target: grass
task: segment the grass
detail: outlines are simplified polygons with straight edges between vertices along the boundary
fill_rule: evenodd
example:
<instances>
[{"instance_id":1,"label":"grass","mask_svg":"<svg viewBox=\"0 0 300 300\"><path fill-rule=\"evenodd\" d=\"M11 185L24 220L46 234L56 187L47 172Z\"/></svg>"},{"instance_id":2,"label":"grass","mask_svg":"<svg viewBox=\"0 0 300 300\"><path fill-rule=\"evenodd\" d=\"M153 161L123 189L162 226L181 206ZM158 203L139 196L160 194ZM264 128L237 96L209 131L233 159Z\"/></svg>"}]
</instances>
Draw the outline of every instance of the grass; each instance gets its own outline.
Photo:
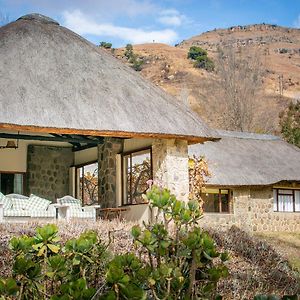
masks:
<instances>
[{"instance_id":1,"label":"grass","mask_svg":"<svg viewBox=\"0 0 300 300\"><path fill-rule=\"evenodd\" d=\"M264 233L257 233L256 236L263 239L269 243L279 252L286 257L292 268L300 274L300 232L268 232Z\"/></svg>"}]
</instances>

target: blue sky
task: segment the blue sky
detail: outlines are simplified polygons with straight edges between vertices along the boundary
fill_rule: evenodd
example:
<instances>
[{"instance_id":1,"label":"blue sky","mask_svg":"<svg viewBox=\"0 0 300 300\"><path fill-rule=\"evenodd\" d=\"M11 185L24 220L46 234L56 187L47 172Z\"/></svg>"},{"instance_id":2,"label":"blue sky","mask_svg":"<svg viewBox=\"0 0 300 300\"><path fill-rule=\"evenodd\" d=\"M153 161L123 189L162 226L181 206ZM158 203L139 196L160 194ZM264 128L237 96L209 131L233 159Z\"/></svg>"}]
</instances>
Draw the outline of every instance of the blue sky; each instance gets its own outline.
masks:
<instances>
[{"instance_id":1,"label":"blue sky","mask_svg":"<svg viewBox=\"0 0 300 300\"><path fill-rule=\"evenodd\" d=\"M300 27L300 0L205 0L167 0L163 1L153 0L29 0L0 0L0 13L8 17L12 21L25 14L33 12L41 13L51 17L60 22L60 24L69 28L97 44L101 41L109 41L113 43L113 47L119 47L129 43L161 42L173 45L178 42L197 34L216 28L223 28L235 25L244 25L258 23L268 23L292 27Z\"/></svg>"}]
</instances>

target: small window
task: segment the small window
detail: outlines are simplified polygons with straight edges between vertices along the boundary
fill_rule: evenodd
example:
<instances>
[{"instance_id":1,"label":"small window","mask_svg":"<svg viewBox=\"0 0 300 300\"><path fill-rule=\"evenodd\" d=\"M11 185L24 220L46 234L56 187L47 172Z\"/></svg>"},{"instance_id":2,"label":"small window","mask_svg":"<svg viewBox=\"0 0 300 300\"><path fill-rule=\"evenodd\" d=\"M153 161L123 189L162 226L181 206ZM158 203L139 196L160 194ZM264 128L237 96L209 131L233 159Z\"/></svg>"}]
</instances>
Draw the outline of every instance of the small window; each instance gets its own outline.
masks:
<instances>
[{"instance_id":1,"label":"small window","mask_svg":"<svg viewBox=\"0 0 300 300\"><path fill-rule=\"evenodd\" d=\"M83 205L89 205L98 203L98 162L93 162L95 163L90 163L76 168L76 196L77 198L82 200Z\"/></svg>"},{"instance_id":2,"label":"small window","mask_svg":"<svg viewBox=\"0 0 300 300\"><path fill-rule=\"evenodd\" d=\"M229 213L230 211L229 205L230 199L230 191L227 189L206 189L205 193L202 193L201 198L202 196L203 204L203 208L204 212L223 213Z\"/></svg>"},{"instance_id":3,"label":"small window","mask_svg":"<svg viewBox=\"0 0 300 300\"><path fill-rule=\"evenodd\" d=\"M274 189L273 191L273 195L274 211L281 212L300 212L300 190L288 189Z\"/></svg>"},{"instance_id":4,"label":"small window","mask_svg":"<svg viewBox=\"0 0 300 300\"><path fill-rule=\"evenodd\" d=\"M24 184L25 174L23 173L7 173L1 172L0 175L0 187L1 193L5 194L5 195L13 193L18 194L24 194Z\"/></svg>"},{"instance_id":5,"label":"small window","mask_svg":"<svg viewBox=\"0 0 300 300\"><path fill-rule=\"evenodd\" d=\"M144 203L144 198L143 200L142 195L146 193L148 186L147 181L152 179L152 162L151 149L148 149L139 151L128 153L122 155L122 165L123 173L122 177L123 185L123 205Z\"/></svg>"}]
</instances>

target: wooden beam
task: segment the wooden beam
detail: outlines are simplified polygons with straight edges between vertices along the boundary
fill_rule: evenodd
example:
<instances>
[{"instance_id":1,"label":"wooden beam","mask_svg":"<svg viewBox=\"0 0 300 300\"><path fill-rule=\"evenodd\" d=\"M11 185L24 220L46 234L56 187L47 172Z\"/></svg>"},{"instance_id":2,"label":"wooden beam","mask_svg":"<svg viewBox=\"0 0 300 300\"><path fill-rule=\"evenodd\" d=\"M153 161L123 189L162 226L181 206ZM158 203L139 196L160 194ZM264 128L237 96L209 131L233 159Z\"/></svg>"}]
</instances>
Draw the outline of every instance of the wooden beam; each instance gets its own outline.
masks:
<instances>
[{"instance_id":1,"label":"wooden beam","mask_svg":"<svg viewBox=\"0 0 300 300\"><path fill-rule=\"evenodd\" d=\"M16 134L0 133L0 138L10 139L29 140L49 141L59 142L76 143L80 144L82 143L96 145L103 143L103 141L90 139L89 138L88 142L86 138L84 139L80 137L62 137L58 135L56 136L42 136L32 135Z\"/></svg>"}]
</instances>

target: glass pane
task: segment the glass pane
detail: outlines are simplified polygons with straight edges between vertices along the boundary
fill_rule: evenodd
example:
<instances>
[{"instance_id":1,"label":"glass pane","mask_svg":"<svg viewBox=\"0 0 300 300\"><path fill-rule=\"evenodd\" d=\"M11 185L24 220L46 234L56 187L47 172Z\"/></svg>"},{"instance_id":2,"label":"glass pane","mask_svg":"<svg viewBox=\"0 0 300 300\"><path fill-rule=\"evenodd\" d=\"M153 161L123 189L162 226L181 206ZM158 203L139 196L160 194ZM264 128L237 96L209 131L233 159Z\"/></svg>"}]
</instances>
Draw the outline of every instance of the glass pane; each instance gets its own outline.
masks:
<instances>
[{"instance_id":1,"label":"glass pane","mask_svg":"<svg viewBox=\"0 0 300 300\"><path fill-rule=\"evenodd\" d=\"M98 203L98 163L96 162L85 166L81 168L80 175L81 196L84 205L89 205Z\"/></svg>"},{"instance_id":2,"label":"glass pane","mask_svg":"<svg viewBox=\"0 0 300 300\"><path fill-rule=\"evenodd\" d=\"M296 190L295 193L295 211L298 211L299 213L300 209L300 190Z\"/></svg>"},{"instance_id":3,"label":"glass pane","mask_svg":"<svg viewBox=\"0 0 300 300\"><path fill-rule=\"evenodd\" d=\"M16 174L6 173L1 173L1 192L5 195L12 193L14 193L14 175Z\"/></svg>"},{"instance_id":4,"label":"glass pane","mask_svg":"<svg viewBox=\"0 0 300 300\"><path fill-rule=\"evenodd\" d=\"M203 204L203 208L204 212L219 212L219 195L217 194L213 194L207 193L202 195Z\"/></svg>"},{"instance_id":5,"label":"glass pane","mask_svg":"<svg viewBox=\"0 0 300 300\"><path fill-rule=\"evenodd\" d=\"M147 151L143 151L132 153L131 184L132 203L135 204L144 202L142 195L145 194L148 188L147 181L152 178L151 169L151 157L150 150L145 150Z\"/></svg>"},{"instance_id":6,"label":"glass pane","mask_svg":"<svg viewBox=\"0 0 300 300\"><path fill-rule=\"evenodd\" d=\"M23 174L14 174L14 190L13 192L17 194L22 194L23 192Z\"/></svg>"},{"instance_id":7,"label":"glass pane","mask_svg":"<svg viewBox=\"0 0 300 300\"><path fill-rule=\"evenodd\" d=\"M293 190L283 189L279 189L278 192L279 194L292 195L293 195Z\"/></svg>"},{"instance_id":8,"label":"glass pane","mask_svg":"<svg viewBox=\"0 0 300 300\"><path fill-rule=\"evenodd\" d=\"M278 211L287 212L292 212L293 210L293 196L291 195L278 195L278 204L279 208Z\"/></svg>"},{"instance_id":9,"label":"glass pane","mask_svg":"<svg viewBox=\"0 0 300 300\"><path fill-rule=\"evenodd\" d=\"M229 212L229 200L228 193L226 194L221 194L222 210L222 212Z\"/></svg>"}]
</instances>

